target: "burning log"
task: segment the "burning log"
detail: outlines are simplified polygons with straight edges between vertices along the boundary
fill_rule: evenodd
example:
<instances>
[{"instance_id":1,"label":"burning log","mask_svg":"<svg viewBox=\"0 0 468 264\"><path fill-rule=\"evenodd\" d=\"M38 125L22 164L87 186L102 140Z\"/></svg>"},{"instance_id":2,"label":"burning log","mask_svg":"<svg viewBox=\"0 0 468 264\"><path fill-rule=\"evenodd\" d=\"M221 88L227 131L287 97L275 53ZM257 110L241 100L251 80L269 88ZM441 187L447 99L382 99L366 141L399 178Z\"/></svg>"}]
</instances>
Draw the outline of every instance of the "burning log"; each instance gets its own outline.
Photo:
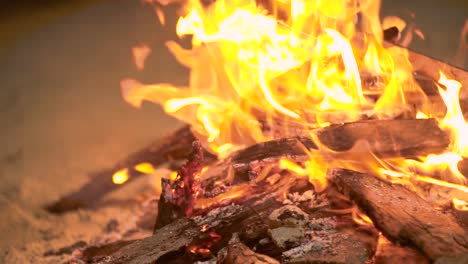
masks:
<instances>
[{"instance_id":1,"label":"burning log","mask_svg":"<svg viewBox=\"0 0 468 264\"><path fill-rule=\"evenodd\" d=\"M100 171L92 174L88 183L84 185L78 190L63 197L59 200L51 204L46 206L47 211L54 213L61 213L80 208L95 208L101 203L100 199L107 194L138 178L142 174L134 169L135 165L145 162L150 162L154 167L173 160L180 160L185 159L187 154L191 148L191 144L195 139L189 126L185 126L167 136L132 154L124 160L119 162L112 168ZM125 183L118 185L114 184L112 180L112 174L124 168L129 168L129 178ZM213 156L208 154L208 159Z\"/></svg>"},{"instance_id":2,"label":"burning log","mask_svg":"<svg viewBox=\"0 0 468 264\"><path fill-rule=\"evenodd\" d=\"M371 175L343 169L335 169L330 174L332 180L344 194L348 196L372 219L375 226L382 231L385 236L398 243L411 245L418 248L429 258L434 261L440 258L468 254L468 232L461 227L452 217L437 210L427 201L423 199L413 192L400 185L392 184L377 178Z\"/></svg>"},{"instance_id":3,"label":"burning log","mask_svg":"<svg viewBox=\"0 0 468 264\"><path fill-rule=\"evenodd\" d=\"M317 129L315 132L321 144L334 151L345 151L351 149L358 140L366 140L369 144L372 152L381 157L420 156L444 151L447 147L449 143L449 138L438 126L437 122L433 119L419 119L415 120L372 120L360 121L330 126L325 128ZM255 160L261 160L266 158L297 155L304 155L303 149L298 147L298 144L302 144L308 149L317 149L317 145L309 137L279 139L254 145L239 152L232 157L233 164L243 164Z\"/></svg>"},{"instance_id":4,"label":"burning log","mask_svg":"<svg viewBox=\"0 0 468 264\"><path fill-rule=\"evenodd\" d=\"M209 240L214 236L220 239L214 246L218 250L220 249L218 245L226 245L230 238L233 231L242 229L242 221L260 212L273 210L281 205L275 198L270 196L268 192L263 192L260 199L257 195L254 199L245 200L242 205L230 205L210 210L205 216L194 216L190 218L183 217L168 224L161 228L156 230L153 236L140 240L136 241L121 249L102 263L154 263L154 261L161 261L157 263L164 263L165 260L181 258L186 260L191 260L191 254L201 254L207 256L212 256L210 250L212 246ZM271 189L273 193L277 188L284 187L284 184L290 184L290 182L283 180Z\"/></svg>"},{"instance_id":5,"label":"burning log","mask_svg":"<svg viewBox=\"0 0 468 264\"><path fill-rule=\"evenodd\" d=\"M445 73L448 78L459 81L465 89L462 93L461 98L466 98L468 95L468 90L466 89L468 86L468 72L456 66L454 66L436 59L416 52L404 47L404 48L408 50L408 56L413 68L413 74L416 80L427 95L438 94L436 84L439 77L439 72L441 71ZM383 31L384 40L395 45L400 33L397 27L391 27Z\"/></svg>"},{"instance_id":6,"label":"burning log","mask_svg":"<svg viewBox=\"0 0 468 264\"><path fill-rule=\"evenodd\" d=\"M180 170L178 179L173 182L166 182L159 208L159 222L153 236L132 242L112 253L101 263L163 263L169 261L191 261L212 258L229 242L232 233L239 232L244 244L256 247L258 251L253 255L247 250L246 256L259 257L255 254L266 254L277 259L294 263L301 263L305 261L334 261L334 263L362 263L371 258L376 248L377 232L363 233L354 228L350 217L339 215L325 216L320 210L304 207L293 210L289 207L281 207L286 193L290 193L291 189L302 192L312 188L307 179L298 177L279 168L275 158L286 156L304 156L303 149L296 145L301 144L310 149L317 148L316 144L309 138L300 137L276 140L257 144L236 153L212 167L200 179L200 184L194 181L202 166L202 150L200 144L195 144L188 161ZM336 125L316 130L315 133L320 143L335 151L344 151L349 149L359 140L367 140L371 148L377 155L391 157L419 155L445 150L449 142L445 134L439 129L434 119L419 120L372 120ZM207 188L213 181L213 177L206 176L210 170L227 171L234 167L234 175L213 174L215 178L234 177L228 186ZM199 184L204 191L195 202L191 198L196 191L192 187ZM173 189L176 185L182 188L178 191ZM264 168L269 168L264 176ZM171 193L178 193L173 198ZM421 138L421 133L427 136Z\"/></svg>"},{"instance_id":7,"label":"burning log","mask_svg":"<svg viewBox=\"0 0 468 264\"><path fill-rule=\"evenodd\" d=\"M356 226L348 215L326 213L310 206L310 199L299 205L292 205L282 206L281 197L292 188L298 189L303 191L311 188L307 181L290 174L284 174L276 181L264 181L258 184L249 184L250 188L243 197L230 200L240 205L233 204L216 208L210 207L206 213L188 218L184 217L176 220L157 230L153 236L135 241L113 253L99 263L191 263L197 260L215 259L217 251L219 263L240 263L231 261L240 259L249 263L263 263L258 261L248 262L254 259L262 260L266 263L279 263L273 259L280 259L284 262L291 263L302 263L306 261L325 263L363 263L371 259L376 247L377 239L377 231L371 227L367 231ZM239 233L239 241L231 240L233 233ZM252 246L258 249L255 253Z\"/></svg>"},{"instance_id":8,"label":"burning log","mask_svg":"<svg viewBox=\"0 0 468 264\"><path fill-rule=\"evenodd\" d=\"M372 151L379 156L384 157L417 156L444 151L449 143L449 139L439 128L436 121L432 119L422 120L378 120L362 121L327 127L315 131L320 143L334 151L345 151L351 149L358 140L366 140L369 144ZM251 180L249 173L252 163L266 159L296 156L299 160L305 157L304 149L298 146L302 144L306 149L317 149L316 144L308 137L300 137L275 140L257 144L236 153L229 158L209 168L203 177L205 182L200 183L204 189L209 189L213 182L224 177L230 177L234 179L234 184ZM173 200L173 187L168 180L163 180L163 190L159 204L159 212L155 228L159 228L184 215ZM193 163L193 156L185 166L187 169L200 167L200 164ZM195 176L181 172L180 179L182 181ZM425 138L420 138L420 134L425 134ZM236 175L225 176L230 173ZM182 199L189 199L184 195ZM186 183L185 187L190 188Z\"/></svg>"},{"instance_id":9,"label":"burning log","mask_svg":"<svg viewBox=\"0 0 468 264\"><path fill-rule=\"evenodd\" d=\"M204 217L182 218L156 231L153 236L140 240L134 242L122 248L117 252L109 256L106 260L100 263L137 263L141 264L158 262L156 263L166 263L165 260L181 258L190 262L190 255L185 251L196 253L200 253L205 252L206 248L196 248L194 241L198 242L204 238L210 237L210 234L226 235L229 239L229 230L236 229L232 227L253 213L250 208L239 205L231 205L222 208L214 209ZM208 226L210 231L204 231L204 227ZM191 243L193 247L189 249ZM208 250L206 254L210 255Z\"/></svg>"},{"instance_id":10,"label":"burning log","mask_svg":"<svg viewBox=\"0 0 468 264\"><path fill-rule=\"evenodd\" d=\"M408 50L409 54L409 59L412 64L414 74L417 80L423 80L423 82L420 82L421 87L427 92L425 88L427 87L431 87L431 81L434 82L438 80L440 71L444 72L448 78L454 79L460 82L464 88L461 92L461 98L468 98L468 90L466 89L468 86L468 72L461 69L430 57L410 50ZM426 83L425 85L421 85L422 83Z\"/></svg>"},{"instance_id":11,"label":"burning log","mask_svg":"<svg viewBox=\"0 0 468 264\"><path fill-rule=\"evenodd\" d=\"M389 264L396 263L419 264L430 264L429 260L424 257L420 252L415 249L409 247L399 246L394 244L383 236L379 236L379 243L377 249L376 254L373 259L375 264Z\"/></svg>"}]
</instances>

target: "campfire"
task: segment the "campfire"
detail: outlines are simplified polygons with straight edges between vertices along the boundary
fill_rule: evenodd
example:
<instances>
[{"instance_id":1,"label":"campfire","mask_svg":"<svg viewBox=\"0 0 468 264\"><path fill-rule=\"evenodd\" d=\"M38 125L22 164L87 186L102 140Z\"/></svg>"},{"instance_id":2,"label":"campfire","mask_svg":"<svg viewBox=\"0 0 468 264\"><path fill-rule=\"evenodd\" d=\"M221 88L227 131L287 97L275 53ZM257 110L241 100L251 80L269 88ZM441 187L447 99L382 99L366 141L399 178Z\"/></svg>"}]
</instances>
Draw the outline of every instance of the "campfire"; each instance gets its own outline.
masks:
<instances>
[{"instance_id":1,"label":"campfire","mask_svg":"<svg viewBox=\"0 0 468 264\"><path fill-rule=\"evenodd\" d=\"M99 175L78 191L49 206L48 211L58 213L78 208L96 208L101 197L143 175L152 175L156 190L145 203L140 229L150 228L154 235L136 239L122 235L119 241L77 249L72 260L96 263L416 263L468 263L467 203L468 199L468 125L463 114L467 104L459 97L462 87L468 85L467 72L398 46L403 27L399 20L387 18L382 29L379 16L380 2L375 0L347 1L292 0L288 1L240 1L228 0L211 2L191 0L181 5L176 31L180 38L191 38L192 46L189 50L171 40L166 46L180 63L191 69L188 87L176 87L170 84L143 84L130 78L121 81L124 100L138 108L146 100L162 105L166 112L188 124L172 134ZM137 68L144 68L144 60L150 51L145 45L133 49ZM165 21L163 9L168 3L150 1L161 22Z\"/></svg>"}]
</instances>

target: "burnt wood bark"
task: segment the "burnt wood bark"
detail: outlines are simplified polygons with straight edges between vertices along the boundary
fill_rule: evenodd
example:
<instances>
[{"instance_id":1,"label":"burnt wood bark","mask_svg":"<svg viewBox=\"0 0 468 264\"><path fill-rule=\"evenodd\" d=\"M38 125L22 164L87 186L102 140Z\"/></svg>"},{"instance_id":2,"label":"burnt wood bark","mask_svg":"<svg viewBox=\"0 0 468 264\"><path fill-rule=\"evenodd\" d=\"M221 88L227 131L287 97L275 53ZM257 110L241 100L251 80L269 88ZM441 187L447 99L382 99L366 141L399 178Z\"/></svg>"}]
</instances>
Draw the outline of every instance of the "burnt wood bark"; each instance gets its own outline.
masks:
<instances>
[{"instance_id":1,"label":"burnt wood bark","mask_svg":"<svg viewBox=\"0 0 468 264\"><path fill-rule=\"evenodd\" d=\"M321 144L334 151L345 151L351 149L358 140L366 140L369 144L372 151L380 157L418 156L433 153L442 152L449 145L449 139L444 132L439 129L437 122L433 119L419 120L370 120L341 124L315 130L314 132ZM203 177L201 184L203 190L211 190L210 184L217 180L221 179L231 173L234 184L244 181L249 181L252 177L252 163L267 159L283 157L307 157L303 149L317 149L315 142L309 137L297 137L275 140L257 144L235 153L230 157L210 167ZM166 180L163 184L163 190L159 204L159 213L155 228L161 227L181 216L180 210L166 198L172 196L170 182Z\"/></svg>"},{"instance_id":2,"label":"burnt wood bark","mask_svg":"<svg viewBox=\"0 0 468 264\"><path fill-rule=\"evenodd\" d=\"M350 197L373 221L376 227L381 230L383 234L394 242L411 245L419 249L428 257L433 260L443 257L464 255L468 254L468 232L459 225L452 217L437 210L427 201L420 197L414 192L400 185L390 183L371 175L343 169L335 169L330 172L330 178L344 194Z\"/></svg>"},{"instance_id":3,"label":"burnt wood bark","mask_svg":"<svg viewBox=\"0 0 468 264\"><path fill-rule=\"evenodd\" d=\"M201 194L199 174L202 170L204 159L203 150L200 141L194 141L192 144L192 151L189 155L187 162L179 169L177 177L172 184L168 179L163 179L162 183L163 191L159 201L157 219L154 227L154 231L163 226L182 216L192 216L193 211L197 194Z\"/></svg>"},{"instance_id":4,"label":"burnt wood bark","mask_svg":"<svg viewBox=\"0 0 468 264\"><path fill-rule=\"evenodd\" d=\"M240 242L230 242L226 248L226 253L218 258L217 264L279 264L280 262L266 255L256 253L246 246Z\"/></svg>"},{"instance_id":5,"label":"burnt wood bark","mask_svg":"<svg viewBox=\"0 0 468 264\"><path fill-rule=\"evenodd\" d=\"M451 65L436 59L416 52L408 49L409 60L413 67L413 71L417 81L419 79L421 80L428 79L425 85L420 82L421 88L426 91L426 85L428 85L428 89L431 81L435 82L440 79L439 72L441 71L450 79L454 79L458 81L462 84L461 98L468 98L468 72L460 68Z\"/></svg>"},{"instance_id":6,"label":"burnt wood bark","mask_svg":"<svg viewBox=\"0 0 468 264\"><path fill-rule=\"evenodd\" d=\"M351 149L357 141L364 140L368 142L372 152L381 158L422 156L433 153L440 153L446 150L450 141L447 135L438 127L438 123L433 119L420 119L416 120L369 120L330 126L325 128L317 129L315 133L321 144L334 151L341 152ZM215 181L226 178L230 173L234 184L240 181L247 181L251 178L252 166L260 161L274 160L283 157L298 161L306 160L307 156L304 152L304 148L311 150L319 148L310 137L293 137L259 143L234 153L229 157L212 165L202 176L202 186L206 191Z\"/></svg>"},{"instance_id":7,"label":"burnt wood bark","mask_svg":"<svg viewBox=\"0 0 468 264\"><path fill-rule=\"evenodd\" d=\"M354 224L349 215L335 215L324 216L322 212L314 210L302 218L285 207L281 201L281 197L292 188L303 185L302 192L310 187L305 180L289 174L283 175L275 184L267 180L258 184L250 184L250 188L242 197L230 202L237 203L221 207L211 206L207 213L189 218L184 217L176 220L157 230L153 236L135 241L123 247L104 258L97 258L99 263L190 263L199 260L200 253L204 252L206 259L211 259L218 255L220 263L277 263L270 257L263 256L263 254L274 253L274 257L286 263L366 263L374 253L377 240L377 231L372 227L368 230L364 230ZM233 233L241 233L242 243L249 243L256 246L265 238L270 237L270 244L277 247L273 252L264 247L255 253L243 244L239 244L240 240L232 240ZM299 245L290 240L290 232L299 231L303 233L303 237L297 238ZM213 232L218 239L214 242L210 242ZM199 249L210 244L209 251ZM282 213L272 213L282 209ZM279 243L284 243L282 247Z\"/></svg>"},{"instance_id":8,"label":"burnt wood bark","mask_svg":"<svg viewBox=\"0 0 468 264\"><path fill-rule=\"evenodd\" d=\"M134 169L133 167L139 163L148 162L155 166L157 166L169 161L185 159L191 148L191 143L195 140L195 136L193 135L189 126L185 126L168 135L158 140L146 147L130 155L125 159L117 163L114 167L93 173L91 173L89 181L78 190L64 196L58 200L46 206L46 210L52 213L62 213L80 208L93 208L99 206L102 197L111 192L126 185L141 176L142 174ZM129 168L129 179L121 185L117 185L112 182L112 177L115 172L124 168ZM208 159L213 158L211 154L205 153Z\"/></svg>"},{"instance_id":9,"label":"burnt wood bark","mask_svg":"<svg viewBox=\"0 0 468 264\"><path fill-rule=\"evenodd\" d=\"M449 139L438 127L435 120L369 120L335 125L315 131L323 144L333 150L342 151L349 149L360 139L368 140L374 153L382 157L409 156L417 156L440 152L445 149L448 144ZM46 206L47 211L54 213L60 213L81 208L94 208L100 204L100 199L105 195L131 182L142 174L132 168L141 162L149 162L156 166L172 160L181 160L185 158L191 147L191 143L195 138L191 131L189 126L185 126L172 134L131 155L110 169L92 173L90 181L78 190L63 197L59 200ZM309 149L317 149L316 145L309 137L300 137L276 140L255 145L240 152L233 158L233 163L242 163L246 156L251 160L284 155L303 155L303 150L297 144L302 144ZM112 174L123 168L129 168L130 179L122 185L117 185L112 182ZM205 152L208 161L215 160L214 156Z\"/></svg>"},{"instance_id":10,"label":"burnt wood bark","mask_svg":"<svg viewBox=\"0 0 468 264\"><path fill-rule=\"evenodd\" d=\"M420 156L444 151L448 145L450 141L447 135L439 128L436 120L432 119L419 119L415 120L371 120L359 121L335 125L313 131L317 136L321 144L334 151L345 151L351 149L358 140L365 140L369 142L371 150L380 157ZM267 158L291 155L304 155L303 148L297 146L300 144L304 145L307 149L317 149L317 146L310 137L299 137L275 140L257 144L240 151L232 157L232 163L247 163L254 160L261 160Z\"/></svg>"},{"instance_id":11,"label":"burnt wood bark","mask_svg":"<svg viewBox=\"0 0 468 264\"><path fill-rule=\"evenodd\" d=\"M376 253L373 259L373 264L391 264L395 263L416 264L430 264L429 260L417 250L409 247L395 245L395 244L388 240L383 236L379 237L379 244L378 244Z\"/></svg>"},{"instance_id":12,"label":"burnt wood bark","mask_svg":"<svg viewBox=\"0 0 468 264\"><path fill-rule=\"evenodd\" d=\"M152 236L141 240L138 240L122 248L117 252L109 256L106 260L98 263L153 263L158 260L161 263L167 263L166 261L183 258L187 262L190 258L190 251L204 245L209 244L209 235L214 233L221 238L212 245L211 250L216 252L227 244L235 230L242 230L244 221L246 219L261 212L267 214L282 205L277 198L282 196L291 187L303 186L303 189L310 188L306 180L297 178L291 175L286 175L273 184L266 182L256 184L244 185L244 195L224 202L230 205L227 205L221 202L217 204L213 204L205 210L198 211L196 216L179 218L156 230Z\"/></svg>"}]
</instances>

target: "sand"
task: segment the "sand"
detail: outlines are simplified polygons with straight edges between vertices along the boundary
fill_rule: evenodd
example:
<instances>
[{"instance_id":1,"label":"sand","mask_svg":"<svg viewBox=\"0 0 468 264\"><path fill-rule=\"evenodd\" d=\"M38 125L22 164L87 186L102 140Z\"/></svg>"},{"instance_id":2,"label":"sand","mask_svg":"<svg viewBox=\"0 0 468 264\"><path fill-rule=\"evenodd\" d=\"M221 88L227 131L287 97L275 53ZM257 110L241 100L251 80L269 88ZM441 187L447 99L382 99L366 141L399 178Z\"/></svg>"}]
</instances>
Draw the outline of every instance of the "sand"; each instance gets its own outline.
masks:
<instances>
[{"instance_id":1,"label":"sand","mask_svg":"<svg viewBox=\"0 0 468 264\"><path fill-rule=\"evenodd\" d=\"M81 210L60 216L49 215L41 207L78 188L87 180L88 173L108 167L179 125L177 121L165 115L159 106L144 104L142 109L134 109L122 100L119 89L120 80L127 77L134 77L145 82L169 82L181 84L187 83L188 71L177 64L164 47L165 40L176 37L171 33L161 28L153 11L136 0L100 1L46 22L28 20L35 24L34 29L13 42L0 53L2 64L0 74L0 134L0 263L60 263L64 257L42 257L45 251L69 245L79 240L91 242L111 218L128 220L136 208L126 206L105 208L98 211ZM131 47L143 43L153 48L145 70L140 73L132 62ZM144 180L113 195L135 195L147 184ZM449 61L456 48L456 44L436 49L429 47ZM460 24L464 21L463 14L447 21ZM458 32L454 25L449 25L454 41ZM168 26L175 24L175 18L167 17Z\"/></svg>"},{"instance_id":2,"label":"sand","mask_svg":"<svg viewBox=\"0 0 468 264\"><path fill-rule=\"evenodd\" d=\"M111 217L121 216L125 218L127 208L108 208L95 212L81 210L61 216L51 215L42 210L42 206L77 188L87 180L88 173L108 167L179 125L176 120L165 115L159 106L146 104L140 109L135 109L123 101L120 94L119 81L126 77L134 77L149 82L176 80L180 83L187 82L187 71L177 64L162 45L171 35L160 28L152 10L141 5L140 1L114 1L98 2L67 16L58 18L21 38L5 52L1 53L2 60L0 102L0 135L0 263L57 263L57 257L41 257L45 251L71 244L79 240L90 241ZM139 73L132 62L131 46L147 42L154 51L148 59L147 69Z\"/></svg>"}]
</instances>

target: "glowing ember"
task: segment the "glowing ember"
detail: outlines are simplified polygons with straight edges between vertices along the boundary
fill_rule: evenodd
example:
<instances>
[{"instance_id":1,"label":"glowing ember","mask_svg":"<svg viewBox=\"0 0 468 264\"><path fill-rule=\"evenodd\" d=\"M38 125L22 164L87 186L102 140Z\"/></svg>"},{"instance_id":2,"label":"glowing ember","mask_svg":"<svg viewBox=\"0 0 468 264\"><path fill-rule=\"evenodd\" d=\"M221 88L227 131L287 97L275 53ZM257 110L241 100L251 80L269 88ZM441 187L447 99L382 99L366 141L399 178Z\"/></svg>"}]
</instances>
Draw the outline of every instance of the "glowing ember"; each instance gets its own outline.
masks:
<instances>
[{"instance_id":1,"label":"glowing ember","mask_svg":"<svg viewBox=\"0 0 468 264\"><path fill-rule=\"evenodd\" d=\"M128 179L129 178L128 169L126 168L121 170L120 170L114 173L112 180L114 184L121 184L125 183Z\"/></svg>"},{"instance_id":2,"label":"glowing ember","mask_svg":"<svg viewBox=\"0 0 468 264\"><path fill-rule=\"evenodd\" d=\"M155 169L152 164L148 163L140 163L135 166L135 170L141 172L141 173L150 174L155 172Z\"/></svg>"},{"instance_id":3,"label":"glowing ember","mask_svg":"<svg viewBox=\"0 0 468 264\"><path fill-rule=\"evenodd\" d=\"M361 212L356 208L354 208L353 212L352 210L352 215L353 221L360 225L373 225L373 222L368 216Z\"/></svg>"},{"instance_id":4,"label":"glowing ember","mask_svg":"<svg viewBox=\"0 0 468 264\"><path fill-rule=\"evenodd\" d=\"M172 171L171 173L170 171L169 178L171 181L172 182L174 182L178 177L178 173L176 171Z\"/></svg>"}]
</instances>

